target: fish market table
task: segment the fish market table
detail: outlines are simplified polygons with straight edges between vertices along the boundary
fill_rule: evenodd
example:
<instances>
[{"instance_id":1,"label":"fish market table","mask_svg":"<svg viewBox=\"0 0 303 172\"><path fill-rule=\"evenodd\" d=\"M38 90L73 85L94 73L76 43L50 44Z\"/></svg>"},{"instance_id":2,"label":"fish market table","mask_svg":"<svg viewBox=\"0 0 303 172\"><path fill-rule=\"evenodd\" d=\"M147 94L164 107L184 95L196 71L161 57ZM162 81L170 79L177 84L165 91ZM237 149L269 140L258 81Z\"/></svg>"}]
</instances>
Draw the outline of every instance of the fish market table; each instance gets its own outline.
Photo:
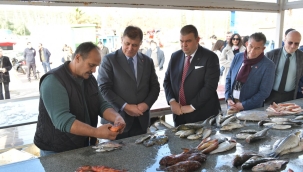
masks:
<instances>
[{"instance_id":1,"label":"fish market table","mask_svg":"<svg viewBox=\"0 0 303 172\"><path fill-rule=\"evenodd\" d=\"M55 171L73 172L79 167L85 165L90 165L94 166L98 165L102 165L117 169L123 169L128 170L131 172L141 172L146 171L154 172L159 166L159 162L162 157L173 154L178 154L182 152L181 148L195 148L201 141L201 139L193 140L182 139L176 136L174 132L170 129L157 131L158 134L165 134L169 137L169 142L161 146L156 146L146 147L141 144L136 144L135 140L143 136L136 136L120 140L125 145L120 149L109 152L97 152L92 147L88 147L39 158L2 166L0 166L0 171L33 171L37 172L42 171L57 172ZM211 155L207 155L207 159L198 171L241 171L241 169L232 166L232 162L235 156L244 152L255 152L263 155L271 152L272 146L276 140L284 138L290 134L300 130L303 127L298 127L285 130L278 130L270 129L267 134L267 137L261 140L251 143L246 143L245 140L237 140L237 144L235 148L226 152ZM258 126L256 122L246 122L246 126L244 128L231 131L218 131L220 130L213 125L211 138L232 138L243 129L250 129L261 130L265 127ZM291 168L295 172L303 170L303 152L298 153L293 153L281 156L281 159L289 159L289 162L282 171L286 171ZM303 107L303 99L291 101ZM265 108L259 108L258 110L265 110ZM286 116L292 118L295 116Z\"/></svg>"}]
</instances>

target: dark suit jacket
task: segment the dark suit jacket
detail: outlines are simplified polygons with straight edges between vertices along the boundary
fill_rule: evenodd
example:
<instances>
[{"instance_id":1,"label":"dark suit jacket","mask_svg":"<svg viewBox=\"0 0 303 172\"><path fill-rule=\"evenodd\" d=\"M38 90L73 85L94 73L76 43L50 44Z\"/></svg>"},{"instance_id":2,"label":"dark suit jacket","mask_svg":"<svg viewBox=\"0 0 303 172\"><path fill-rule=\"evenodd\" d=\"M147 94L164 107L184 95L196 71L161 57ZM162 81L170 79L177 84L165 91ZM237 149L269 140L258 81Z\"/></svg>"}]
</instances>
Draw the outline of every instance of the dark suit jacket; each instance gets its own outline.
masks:
<instances>
[{"instance_id":1,"label":"dark suit jacket","mask_svg":"<svg viewBox=\"0 0 303 172\"><path fill-rule=\"evenodd\" d=\"M5 56L0 57L2 58L2 66L0 66L1 69L1 67L6 69L6 72L5 73L1 72L0 73L0 83L6 83L10 82L10 79L9 72L12 68L12 65L9 58Z\"/></svg>"},{"instance_id":2,"label":"dark suit jacket","mask_svg":"<svg viewBox=\"0 0 303 172\"><path fill-rule=\"evenodd\" d=\"M135 117L130 116L125 112L121 110L125 103L132 104L138 104L144 102L150 107L152 106L157 99L160 91L160 87L157 76L155 72L154 65L152 59L141 53L136 54L138 58L137 65L137 81L130 68L127 62L126 56L123 54L122 49L116 51L105 56L102 60L98 73L98 81L100 90L103 96L108 102L112 104L116 111L119 112L124 119L126 123L126 127L124 131L127 132L131 127ZM142 128L145 130L149 127L150 112L148 109L142 116L138 117Z\"/></svg>"},{"instance_id":3,"label":"dark suit jacket","mask_svg":"<svg viewBox=\"0 0 303 172\"><path fill-rule=\"evenodd\" d=\"M184 89L186 101L188 105L192 105L196 110L191 113L179 116L175 115L174 116L175 125L180 125L180 123L175 121L184 121L181 123L187 123L201 121L207 118L212 115L217 115L220 109L220 105L217 93L216 91L218 84L220 72L219 65L219 61L217 55L211 51L199 46L192 60L185 79L184 84ZM172 54L167 71L166 72L164 82L164 86L167 102L174 98L177 101L179 101L179 91L181 83L184 62L185 60L185 55L182 50L180 50Z\"/></svg>"},{"instance_id":4,"label":"dark suit jacket","mask_svg":"<svg viewBox=\"0 0 303 172\"><path fill-rule=\"evenodd\" d=\"M299 50L295 50L297 67L296 77L295 90L293 99L296 99L299 83L300 78L303 76L303 52ZM281 48L275 49L271 51L266 53L266 56L274 62L276 66L276 70L277 70L280 59L282 53L283 47Z\"/></svg>"}]
</instances>

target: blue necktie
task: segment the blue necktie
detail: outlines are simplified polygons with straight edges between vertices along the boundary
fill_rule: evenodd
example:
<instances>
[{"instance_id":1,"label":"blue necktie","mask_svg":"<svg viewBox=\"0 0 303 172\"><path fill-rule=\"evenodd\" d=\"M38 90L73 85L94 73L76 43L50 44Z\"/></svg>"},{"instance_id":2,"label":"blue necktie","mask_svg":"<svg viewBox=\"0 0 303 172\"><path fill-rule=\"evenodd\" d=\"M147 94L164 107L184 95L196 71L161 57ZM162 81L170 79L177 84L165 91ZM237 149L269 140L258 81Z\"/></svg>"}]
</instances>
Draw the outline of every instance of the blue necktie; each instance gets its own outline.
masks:
<instances>
[{"instance_id":1,"label":"blue necktie","mask_svg":"<svg viewBox=\"0 0 303 172\"><path fill-rule=\"evenodd\" d=\"M128 61L128 63L134 75L135 76L136 76L135 73L134 65L133 60L133 58L129 58Z\"/></svg>"}]
</instances>

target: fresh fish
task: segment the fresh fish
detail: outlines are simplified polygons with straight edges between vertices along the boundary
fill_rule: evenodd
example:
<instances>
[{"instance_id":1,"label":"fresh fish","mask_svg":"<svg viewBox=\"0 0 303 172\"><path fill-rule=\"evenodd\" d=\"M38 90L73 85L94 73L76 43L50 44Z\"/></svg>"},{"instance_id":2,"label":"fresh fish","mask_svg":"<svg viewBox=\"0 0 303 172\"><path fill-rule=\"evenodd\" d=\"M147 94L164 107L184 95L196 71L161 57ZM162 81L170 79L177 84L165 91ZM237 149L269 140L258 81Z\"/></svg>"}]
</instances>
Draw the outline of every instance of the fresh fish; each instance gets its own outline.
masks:
<instances>
[{"instance_id":1,"label":"fresh fish","mask_svg":"<svg viewBox=\"0 0 303 172\"><path fill-rule=\"evenodd\" d=\"M303 139L301 139L301 142L300 140L299 145L290 149L285 150L280 153L280 155L288 154L289 153L302 152L303 150Z\"/></svg>"},{"instance_id":2,"label":"fresh fish","mask_svg":"<svg viewBox=\"0 0 303 172\"><path fill-rule=\"evenodd\" d=\"M223 131L229 131L235 129L244 127L245 126L239 123L236 123L232 122L234 123L229 123L229 124L222 127L221 128L220 130Z\"/></svg>"},{"instance_id":3,"label":"fresh fish","mask_svg":"<svg viewBox=\"0 0 303 172\"><path fill-rule=\"evenodd\" d=\"M192 134L194 135L190 135L186 138L190 140L195 140L201 138L202 136L202 134Z\"/></svg>"},{"instance_id":4,"label":"fresh fish","mask_svg":"<svg viewBox=\"0 0 303 172\"><path fill-rule=\"evenodd\" d=\"M199 128L201 129L197 129L195 132L195 133L200 135L201 134L203 133L203 129L205 128Z\"/></svg>"},{"instance_id":5,"label":"fresh fish","mask_svg":"<svg viewBox=\"0 0 303 172\"><path fill-rule=\"evenodd\" d=\"M216 117L216 126L219 127L220 127L220 122L222 117L223 117L221 112L219 112L219 113Z\"/></svg>"},{"instance_id":6,"label":"fresh fish","mask_svg":"<svg viewBox=\"0 0 303 172\"><path fill-rule=\"evenodd\" d=\"M258 164L252 168L252 171L280 171L280 170L283 165L288 163L288 161L282 160L272 160L274 161L270 161Z\"/></svg>"},{"instance_id":7,"label":"fresh fish","mask_svg":"<svg viewBox=\"0 0 303 172\"><path fill-rule=\"evenodd\" d=\"M238 133L240 134L236 134L236 138L239 139L245 139L250 136L251 136L251 134L245 133Z\"/></svg>"},{"instance_id":8,"label":"fresh fish","mask_svg":"<svg viewBox=\"0 0 303 172\"><path fill-rule=\"evenodd\" d=\"M187 130L196 129L194 130L201 128L203 128L203 124L195 123L186 123L188 124L183 124L178 126L177 128L178 132L180 130Z\"/></svg>"},{"instance_id":9,"label":"fresh fish","mask_svg":"<svg viewBox=\"0 0 303 172\"><path fill-rule=\"evenodd\" d=\"M257 156L259 155L255 156L252 157L242 164L241 168L244 169L250 169L254 166L260 163L261 163L269 161L276 160L276 158L267 157Z\"/></svg>"},{"instance_id":10,"label":"fresh fish","mask_svg":"<svg viewBox=\"0 0 303 172\"><path fill-rule=\"evenodd\" d=\"M201 163L206 161L206 155L202 153L198 152L191 153L191 151L189 151L187 152L175 155L164 156L159 162L160 165L163 166L170 166L178 163L182 161L186 161L188 160L193 161L197 161Z\"/></svg>"},{"instance_id":11,"label":"fresh fish","mask_svg":"<svg viewBox=\"0 0 303 172\"><path fill-rule=\"evenodd\" d=\"M193 129L189 130L187 130L182 133L181 133L179 137L181 138L188 137L190 135L194 134L195 132L195 130Z\"/></svg>"},{"instance_id":12,"label":"fresh fish","mask_svg":"<svg viewBox=\"0 0 303 172\"><path fill-rule=\"evenodd\" d=\"M159 120L161 124L170 129L175 128L169 124L161 119Z\"/></svg>"},{"instance_id":13,"label":"fresh fish","mask_svg":"<svg viewBox=\"0 0 303 172\"><path fill-rule=\"evenodd\" d=\"M283 139L274 151L269 154L270 157L275 157L279 156L280 153L285 150L293 148L299 145L300 139L300 137L301 131L297 131L299 132L293 133L289 135L284 139Z\"/></svg>"},{"instance_id":14,"label":"fresh fish","mask_svg":"<svg viewBox=\"0 0 303 172\"><path fill-rule=\"evenodd\" d=\"M216 142L218 142L218 139L208 140L207 142L205 139L203 140L202 141L196 148L199 150L203 150L210 146L211 145Z\"/></svg>"},{"instance_id":15,"label":"fresh fish","mask_svg":"<svg viewBox=\"0 0 303 172\"><path fill-rule=\"evenodd\" d=\"M221 126L223 127L224 126L235 120L237 118L234 116L231 117L222 122Z\"/></svg>"},{"instance_id":16,"label":"fresh fish","mask_svg":"<svg viewBox=\"0 0 303 172\"><path fill-rule=\"evenodd\" d=\"M240 166L249 159L254 156L256 156L256 154L250 153L245 153L242 155L236 155L233 161L233 166L236 167Z\"/></svg>"},{"instance_id":17,"label":"fresh fish","mask_svg":"<svg viewBox=\"0 0 303 172\"><path fill-rule=\"evenodd\" d=\"M201 153L207 154L218 148L219 144L218 140L216 141L206 148L201 151Z\"/></svg>"},{"instance_id":18,"label":"fresh fish","mask_svg":"<svg viewBox=\"0 0 303 172\"><path fill-rule=\"evenodd\" d=\"M274 125L276 125L276 123L272 122L267 122L269 123L264 123L263 126L267 126L270 127Z\"/></svg>"},{"instance_id":19,"label":"fresh fish","mask_svg":"<svg viewBox=\"0 0 303 172\"><path fill-rule=\"evenodd\" d=\"M241 130L240 133L243 133L254 134L258 132L257 130L249 129L247 130Z\"/></svg>"},{"instance_id":20,"label":"fresh fish","mask_svg":"<svg viewBox=\"0 0 303 172\"><path fill-rule=\"evenodd\" d=\"M268 119L268 114L267 114L263 111L241 111L236 114L237 119L241 120L250 121L259 121Z\"/></svg>"},{"instance_id":21,"label":"fresh fish","mask_svg":"<svg viewBox=\"0 0 303 172\"><path fill-rule=\"evenodd\" d=\"M202 139L204 139L210 136L212 131L211 129L205 128L203 131L202 135Z\"/></svg>"},{"instance_id":22,"label":"fresh fish","mask_svg":"<svg viewBox=\"0 0 303 172\"><path fill-rule=\"evenodd\" d=\"M291 125L285 125L279 124L275 124L274 126L273 124L271 128L275 129L284 130L282 129L287 129L291 128Z\"/></svg>"},{"instance_id":23,"label":"fresh fish","mask_svg":"<svg viewBox=\"0 0 303 172\"><path fill-rule=\"evenodd\" d=\"M269 120L262 120L257 123L259 124L257 125L262 126L266 123L271 123L271 121Z\"/></svg>"},{"instance_id":24,"label":"fresh fish","mask_svg":"<svg viewBox=\"0 0 303 172\"><path fill-rule=\"evenodd\" d=\"M301 121L297 121L293 120L294 121L288 121L280 122L276 122L276 124L286 125L297 126L301 126L302 124L302 122Z\"/></svg>"},{"instance_id":25,"label":"fresh fish","mask_svg":"<svg viewBox=\"0 0 303 172\"><path fill-rule=\"evenodd\" d=\"M229 115L227 115L222 118L221 118L220 122L221 124L227 119L235 115L233 114Z\"/></svg>"},{"instance_id":26,"label":"fresh fish","mask_svg":"<svg viewBox=\"0 0 303 172\"><path fill-rule=\"evenodd\" d=\"M209 117L205 120L204 121L202 124L203 127L209 126L209 120L215 116L213 115Z\"/></svg>"},{"instance_id":27,"label":"fresh fish","mask_svg":"<svg viewBox=\"0 0 303 172\"><path fill-rule=\"evenodd\" d=\"M144 143L142 142L150 138L152 135L148 134L150 135L146 135L141 137L134 142L137 144Z\"/></svg>"},{"instance_id":28,"label":"fresh fish","mask_svg":"<svg viewBox=\"0 0 303 172\"><path fill-rule=\"evenodd\" d=\"M178 163L171 166L169 166L163 169L157 169L158 171L175 172L185 172L194 171L200 168L201 167L201 163L197 161L180 161L182 162L178 162Z\"/></svg>"},{"instance_id":29,"label":"fresh fish","mask_svg":"<svg viewBox=\"0 0 303 172\"><path fill-rule=\"evenodd\" d=\"M107 148L116 148L117 149L122 147L123 146L122 142L118 143L111 141L107 142L105 142L101 143L96 146L91 147L94 149Z\"/></svg>"},{"instance_id":30,"label":"fresh fish","mask_svg":"<svg viewBox=\"0 0 303 172\"><path fill-rule=\"evenodd\" d=\"M110 147L102 147L97 149L94 151L99 152L107 152L112 151L120 148Z\"/></svg>"},{"instance_id":31,"label":"fresh fish","mask_svg":"<svg viewBox=\"0 0 303 172\"><path fill-rule=\"evenodd\" d=\"M262 130L246 138L246 142L249 143L253 142L253 141L261 139L265 137L267 133L267 131L271 128L266 128Z\"/></svg>"},{"instance_id":32,"label":"fresh fish","mask_svg":"<svg viewBox=\"0 0 303 172\"><path fill-rule=\"evenodd\" d=\"M277 139L273 145L272 149L276 149L281 142L282 141L284 140L282 139L278 139L278 141Z\"/></svg>"},{"instance_id":33,"label":"fresh fish","mask_svg":"<svg viewBox=\"0 0 303 172\"><path fill-rule=\"evenodd\" d=\"M195 149L199 150L203 150L198 148L200 147L205 143L211 141L210 138L211 137L206 137L208 138L203 139Z\"/></svg>"},{"instance_id":34,"label":"fresh fish","mask_svg":"<svg viewBox=\"0 0 303 172\"><path fill-rule=\"evenodd\" d=\"M174 134L178 136L179 136L184 132L187 130L179 130L181 131L178 131Z\"/></svg>"},{"instance_id":35,"label":"fresh fish","mask_svg":"<svg viewBox=\"0 0 303 172\"><path fill-rule=\"evenodd\" d=\"M287 118L281 118L275 117L277 118L270 118L270 122L271 121L275 123L280 122L285 122L290 120Z\"/></svg>"},{"instance_id":36,"label":"fresh fish","mask_svg":"<svg viewBox=\"0 0 303 172\"><path fill-rule=\"evenodd\" d=\"M237 142L235 140L231 139L232 140L228 140L223 142L219 144L218 148L211 152L209 153L212 154L218 153L220 152L224 152L230 150L236 146Z\"/></svg>"},{"instance_id":37,"label":"fresh fish","mask_svg":"<svg viewBox=\"0 0 303 172\"><path fill-rule=\"evenodd\" d=\"M303 115L299 115L301 116L297 116L296 118L293 119L298 120L302 120L303 119Z\"/></svg>"},{"instance_id":38,"label":"fresh fish","mask_svg":"<svg viewBox=\"0 0 303 172\"><path fill-rule=\"evenodd\" d=\"M152 136L149 140L145 140L143 143L144 145L148 147L156 144L158 145L162 145L168 142L168 136L164 135L156 135Z\"/></svg>"}]
</instances>

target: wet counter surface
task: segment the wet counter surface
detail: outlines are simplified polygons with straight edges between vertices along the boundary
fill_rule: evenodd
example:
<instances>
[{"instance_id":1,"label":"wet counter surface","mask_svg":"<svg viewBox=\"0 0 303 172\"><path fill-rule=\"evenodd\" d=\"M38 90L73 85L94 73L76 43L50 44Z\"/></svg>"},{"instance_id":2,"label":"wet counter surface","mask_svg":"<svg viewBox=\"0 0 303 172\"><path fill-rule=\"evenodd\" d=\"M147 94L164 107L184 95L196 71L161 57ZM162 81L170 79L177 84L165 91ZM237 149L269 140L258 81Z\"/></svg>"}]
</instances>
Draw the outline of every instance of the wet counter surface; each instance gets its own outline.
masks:
<instances>
[{"instance_id":1,"label":"wet counter surface","mask_svg":"<svg viewBox=\"0 0 303 172\"><path fill-rule=\"evenodd\" d=\"M92 147L88 147L40 158L2 166L0 166L0 171L33 171L37 172L42 171L56 172L58 171L71 172L75 171L78 167L85 165L103 165L118 169L123 169L128 170L131 172L155 171L159 166L159 162L162 157L168 155L181 153L183 148L195 148L201 141L201 139L193 140L182 139L174 135L171 129L158 131L158 134L165 134L170 138L167 144L160 146L145 147L143 144L135 144L135 140L142 136L137 136L121 140L124 145L121 149L110 152L101 153L96 151ZM229 151L217 154L208 155L206 160L198 171L242 171L232 166L232 162L235 156L244 152L253 152L261 154L266 154L271 152L272 146L276 140L283 138L294 132L302 129L302 126L285 130L280 130L270 129L267 134L266 138L249 144L242 140L237 139L237 147ZM298 153L293 153L281 156L280 159L289 159L289 162L282 171L287 171L291 169L296 172L299 171L303 171L303 152ZM211 138L234 138L242 129L236 129L232 131L219 131L219 129L213 126ZM247 122L246 125L243 129L252 129L261 130L265 127L259 127L256 122ZM303 107L303 99L291 101ZM286 116L289 118L294 118L294 116ZM266 108L260 108L259 110L263 110ZM251 170L242 170L246 172Z\"/></svg>"}]
</instances>

